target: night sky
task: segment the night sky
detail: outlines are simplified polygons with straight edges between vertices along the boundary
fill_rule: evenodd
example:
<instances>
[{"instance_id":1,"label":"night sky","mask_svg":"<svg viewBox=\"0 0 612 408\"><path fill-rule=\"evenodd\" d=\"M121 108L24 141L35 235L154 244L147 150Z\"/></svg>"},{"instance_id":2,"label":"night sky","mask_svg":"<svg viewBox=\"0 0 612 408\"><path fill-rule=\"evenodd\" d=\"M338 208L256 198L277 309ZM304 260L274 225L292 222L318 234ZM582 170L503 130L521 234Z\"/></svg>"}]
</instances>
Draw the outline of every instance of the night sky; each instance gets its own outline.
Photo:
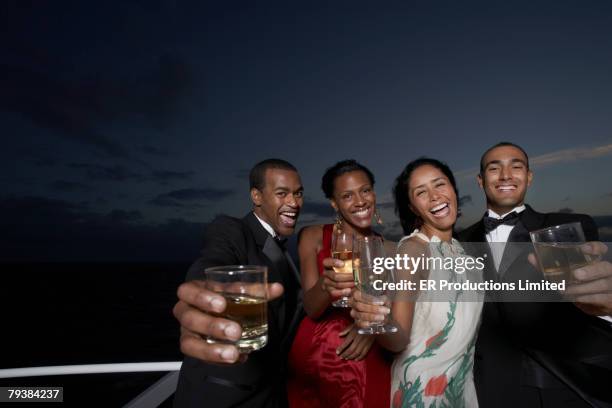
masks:
<instances>
[{"instance_id":1,"label":"night sky","mask_svg":"<svg viewBox=\"0 0 612 408\"><path fill-rule=\"evenodd\" d=\"M527 199L539 211L572 211L595 215L604 240L612 236L612 1L490 1L482 2L454 1L380 2L180 2L37 2L2 3L0 47L0 119L2 126L0 220L3 241L0 252L2 261L171 261L192 259L197 252L202 229L217 213L243 216L249 209L247 170L258 161L272 156L289 160L300 169L307 199L300 224L329 221L331 212L318 184L325 169L340 159L355 158L370 167L377 179L376 187L388 237L400 234L389 194L393 180L409 160L425 155L446 161L458 177L463 214L458 223L460 229L477 220L485 210L484 198L475 181L480 155L488 146L503 140L520 144L529 152L535 177Z\"/></svg>"}]
</instances>

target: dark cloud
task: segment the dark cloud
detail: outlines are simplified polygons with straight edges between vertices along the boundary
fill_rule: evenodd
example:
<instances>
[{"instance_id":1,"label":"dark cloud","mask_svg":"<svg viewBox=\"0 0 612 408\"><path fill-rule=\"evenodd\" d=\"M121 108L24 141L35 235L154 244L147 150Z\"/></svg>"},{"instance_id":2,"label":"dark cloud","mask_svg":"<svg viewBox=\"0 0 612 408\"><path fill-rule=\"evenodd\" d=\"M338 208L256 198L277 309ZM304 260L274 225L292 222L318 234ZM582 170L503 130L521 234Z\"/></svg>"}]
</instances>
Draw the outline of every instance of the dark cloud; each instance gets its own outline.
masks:
<instances>
[{"instance_id":1,"label":"dark cloud","mask_svg":"<svg viewBox=\"0 0 612 408\"><path fill-rule=\"evenodd\" d=\"M164 149L161 149L153 146L147 145L140 147L140 151L147 154L160 157L166 157L170 156L170 152Z\"/></svg>"},{"instance_id":2,"label":"dark cloud","mask_svg":"<svg viewBox=\"0 0 612 408\"><path fill-rule=\"evenodd\" d=\"M126 158L130 156L127 150L121 143L99 131L102 124L131 117L146 117L156 128L166 128L175 110L175 106L192 84L191 68L178 57L163 54L159 59L159 63L154 72L142 72L130 79L116 79L100 76L98 72L84 80L72 78L63 78L59 75L51 75L52 70L39 70L27 64L0 64L0 110L19 114L41 128L49 129L57 136L93 147L111 157Z\"/></svg>"},{"instance_id":3,"label":"dark cloud","mask_svg":"<svg viewBox=\"0 0 612 408\"><path fill-rule=\"evenodd\" d=\"M119 209L115 209L110 212L106 217L113 222L130 222L139 221L143 220L143 216L141 212L137 210L133 210L129 211Z\"/></svg>"},{"instance_id":4,"label":"dark cloud","mask_svg":"<svg viewBox=\"0 0 612 408\"><path fill-rule=\"evenodd\" d=\"M3 244L0 248L0 259L6 262L71 261L109 262L114 261L188 261L194 259L198 252L202 231L205 224L189 222L181 219L173 219L157 224L148 224L143 222L143 217L140 211L115 209L106 214L98 214L82 204L40 197L10 197L0 199L0 227L3 232Z\"/></svg>"},{"instance_id":5,"label":"dark cloud","mask_svg":"<svg viewBox=\"0 0 612 408\"><path fill-rule=\"evenodd\" d=\"M300 213L304 214L313 215L319 217L330 217L330 218L334 216L334 211L329 202L310 202L306 200Z\"/></svg>"},{"instance_id":6,"label":"dark cloud","mask_svg":"<svg viewBox=\"0 0 612 408\"><path fill-rule=\"evenodd\" d=\"M106 166L94 164L82 163L71 163L67 167L83 170L88 179L94 181L127 181L131 180L138 181L145 181L146 178L142 174L135 173L122 166L117 165L113 166Z\"/></svg>"},{"instance_id":7,"label":"dark cloud","mask_svg":"<svg viewBox=\"0 0 612 408\"><path fill-rule=\"evenodd\" d=\"M178 171L153 171L151 175L151 179L156 182L163 185L167 184L173 181L182 181L191 180L196 173L192 171L186 171L182 172Z\"/></svg>"},{"instance_id":8,"label":"dark cloud","mask_svg":"<svg viewBox=\"0 0 612 408\"><path fill-rule=\"evenodd\" d=\"M192 188L188 189L184 189L176 190L166 193L161 196L181 201L206 200L214 200L221 199L225 198L234 194L233 190L223 189L208 188L200 189L195 189Z\"/></svg>"},{"instance_id":9,"label":"dark cloud","mask_svg":"<svg viewBox=\"0 0 612 408\"><path fill-rule=\"evenodd\" d=\"M573 213L574 211L574 210L568 207L566 207L559 209L558 212L561 213Z\"/></svg>"},{"instance_id":10,"label":"dark cloud","mask_svg":"<svg viewBox=\"0 0 612 408\"><path fill-rule=\"evenodd\" d=\"M399 221L395 221L391 222L385 223L381 226L383 236L387 239L393 241L398 241L404 236L401 225Z\"/></svg>"},{"instance_id":11,"label":"dark cloud","mask_svg":"<svg viewBox=\"0 0 612 408\"><path fill-rule=\"evenodd\" d=\"M96 90L85 84L78 86L71 81L54 78L25 66L15 66L4 64L0 66L0 86L3 90L0 97L0 110L17 113L28 119L37 126L52 130L57 135L72 140L93 146L113 157L127 157L127 152L121 144L99 133L95 128L95 123L103 113Z\"/></svg>"},{"instance_id":12,"label":"dark cloud","mask_svg":"<svg viewBox=\"0 0 612 408\"><path fill-rule=\"evenodd\" d=\"M250 169L244 168L236 170L235 175L236 178L241 179L248 180L250 172Z\"/></svg>"},{"instance_id":13,"label":"dark cloud","mask_svg":"<svg viewBox=\"0 0 612 408\"><path fill-rule=\"evenodd\" d=\"M472 199L471 195L465 195L458 198L458 205L459 207L463 206L467 204L472 204Z\"/></svg>"},{"instance_id":14,"label":"dark cloud","mask_svg":"<svg viewBox=\"0 0 612 408\"><path fill-rule=\"evenodd\" d=\"M382 203L377 203L377 207L380 209L394 209L395 207L395 206L394 202L380 202Z\"/></svg>"},{"instance_id":15,"label":"dark cloud","mask_svg":"<svg viewBox=\"0 0 612 408\"><path fill-rule=\"evenodd\" d=\"M54 190L60 192L72 193L73 192L87 192L91 191L91 187L82 183L64 180L57 180L50 184L50 188Z\"/></svg>"},{"instance_id":16,"label":"dark cloud","mask_svg":"<svg viewBox=\"0 0 612 408\"><path fill-rule=\"evenodd\" d=\"M150 204L158 206L182 208L189 207L197 207L201 206L200 201L214 201L223 199L233 195L235 191L227 189L206 188L200 189L189 188L171 191L167 193L161 194L149 201Z\"/></svg>"}]
</instances>

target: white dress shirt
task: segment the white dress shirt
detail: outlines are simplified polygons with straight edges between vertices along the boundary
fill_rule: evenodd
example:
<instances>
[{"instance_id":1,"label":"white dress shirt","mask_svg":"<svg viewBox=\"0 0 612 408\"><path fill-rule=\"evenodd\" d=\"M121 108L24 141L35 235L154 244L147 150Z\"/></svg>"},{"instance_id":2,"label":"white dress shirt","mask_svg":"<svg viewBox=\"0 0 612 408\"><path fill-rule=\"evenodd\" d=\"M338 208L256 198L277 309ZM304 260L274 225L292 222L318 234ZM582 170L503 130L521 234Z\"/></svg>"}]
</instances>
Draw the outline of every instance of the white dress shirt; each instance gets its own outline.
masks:
<instances>
[{"instance_id":1,"label":"white dress shirt","mask_svg":"<svg viewBox=\"0 0 612 408\"><path fill-rule=\"evenodd\" d=\"M511 225L501 224L486 234L486 239L488 243L497 243L490 246L491 251L496 269L498 269L502 259L506 242L507 242L511 232L515 226ZM499 215L492 210L488 208L488 216L497 219L501 219L512 212L520 213L526 209L525 205L521 205L502 215Z\"/></svg>"},{"instance_id":2,"label":"white dress shirt","mask_svg":"<svg viewBox=\"0 0 612 408\"><path fill-rule=\"evenodd\" d=\"M497 243L490 246L496 269L498 269L502 259L506 243L512 230L516 226L503 224L486 234L486 239L488 243ZM525 206L522 205L515 208L511 211L501 215L496 214L492 209L488 209L488 216L493 218L500 219L513 211L519 213L525 210ZM611 323L612 323L612 316L597 316Z\"/></svg>"},{"instance_id":3,"label":"white dress shirt","mask_svg":"<svg viewBox=\"0 0 612 408\"><path fill-rule=\"evenodd\" d=\"M253 213L257 219L261 224L266 231L274 238L278 235L274 230L267 222L263 220L254 212Z\"/></svg>"}]
</instances>

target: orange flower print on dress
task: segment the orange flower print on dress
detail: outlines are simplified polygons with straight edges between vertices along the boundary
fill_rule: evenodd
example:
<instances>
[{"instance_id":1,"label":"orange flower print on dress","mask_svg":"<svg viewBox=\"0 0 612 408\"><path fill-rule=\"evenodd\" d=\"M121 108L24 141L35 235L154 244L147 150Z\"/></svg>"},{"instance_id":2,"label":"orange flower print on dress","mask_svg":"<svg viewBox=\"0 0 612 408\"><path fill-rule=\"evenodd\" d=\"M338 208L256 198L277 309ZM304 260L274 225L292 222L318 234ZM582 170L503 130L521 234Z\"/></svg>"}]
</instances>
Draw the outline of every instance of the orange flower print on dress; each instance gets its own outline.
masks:
<instances>
[{"instance_id":1,"label":"orange flower print on dress","mask_svg":"<svg viewBox=\"0 0 612 408\"><path fill-rule=\"evenodd\" d=\"M403 399L403 390L399 387L395 392L392 399L392 407L395 408L401 408Z\"/></svg>"},{"instance_id":2,"label":"orange flower print on dress","mask_svg":"<svg viewBox=\"0 0 612 408\"><path fill-rule=\"evenodd\" d=\"M433 344L438 345L438 343L441 343L441 338L443 334L443 330L440 330L440 331L428 339L427 340L425 344L426 344L426 348L432 347L430 346Z\"/></svg>"},{"instance_id":3,"label":"orange flower print on dress","mask_svg":"<svg viewBox=\"0 0 612 408\"><path fill-rule=\"evenodd\" d=\"M447 379L446 374L442 374L441 376L435 377L430 378L425 388L424 395L427 396L437 396L443 394L448 384L448 380Z\"/></svg>"}]
</instances>

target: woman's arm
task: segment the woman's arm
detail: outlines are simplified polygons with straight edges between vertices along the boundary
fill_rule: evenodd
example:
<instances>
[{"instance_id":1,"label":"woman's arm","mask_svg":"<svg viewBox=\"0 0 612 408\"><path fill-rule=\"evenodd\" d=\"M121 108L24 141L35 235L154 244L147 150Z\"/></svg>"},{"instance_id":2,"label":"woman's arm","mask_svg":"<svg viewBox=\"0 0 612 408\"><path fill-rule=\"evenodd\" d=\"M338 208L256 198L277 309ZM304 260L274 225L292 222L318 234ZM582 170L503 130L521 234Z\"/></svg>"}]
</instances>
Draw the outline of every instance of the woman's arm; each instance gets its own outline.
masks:
<instances>
[{"instance_id":1,"label":"woman's arm","mask_svg":"<svg viewBox=\"0 0 612 408\"><path fill-rule=\"evenodd\" d=\"M321 316L330 304L332 300L338 297L350 295L351 289L354 285L353 279L351 274L337 274L331 269L332 263L341 263L335 266L342 266L342 261L327 258L323 263L328 267L323 275L319 275L317 260L317 253L321 250L322 240L322 225L308 226L300 232L298 246L302 284L304 292L304 308L309 317L316 319Z\"/></svg>"},{"instance_id":2,"label":"woman's arm","mask_svg":"<svg viewBox=\"0 0 612 408\"><path fill-rule=\"evenodd\" d=\"M379 335L376 336L378 343L383 347L393 352L401 352L409 344L415 306L415 302L418 292L399 292L394 294L395 298L389 307L367 303L359 291L355 291L353 295L354 302L351 314L361 326L366 326L373 322L387 320L391 312L391 318L389 323L394 325L398 328L398 332ZM404 253L410 257L415 256L419 256L427 249L420 239L416 238L412 238L403 242L396 252L403 257ZM426 271L420 270L412 274L408 271L403 270L396 272L398 280L406 280L415 282L418 289L418 281L424 276L426 276Z\"/></svg>"}]
</instances>

